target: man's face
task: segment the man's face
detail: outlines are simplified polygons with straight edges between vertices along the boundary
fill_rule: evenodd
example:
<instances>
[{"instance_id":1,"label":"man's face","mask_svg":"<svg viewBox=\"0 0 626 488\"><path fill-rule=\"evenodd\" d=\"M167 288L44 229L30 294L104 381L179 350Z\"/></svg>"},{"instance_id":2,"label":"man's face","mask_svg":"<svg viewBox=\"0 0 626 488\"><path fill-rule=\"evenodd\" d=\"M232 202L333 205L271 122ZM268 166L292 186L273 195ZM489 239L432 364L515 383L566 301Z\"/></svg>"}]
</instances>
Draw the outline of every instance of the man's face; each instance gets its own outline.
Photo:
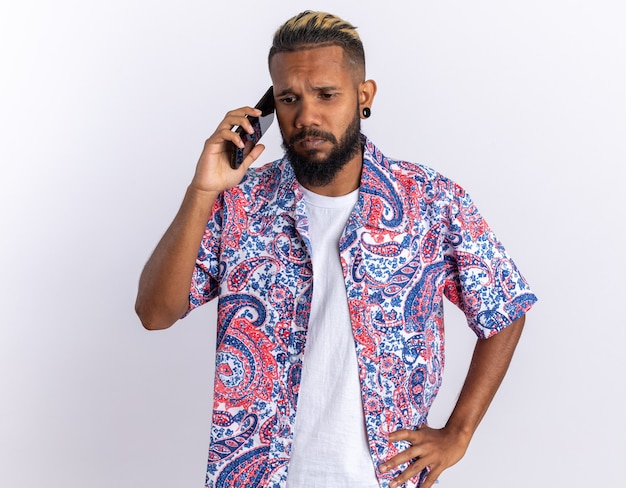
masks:
<instances>
[{"instance_id":1,"label":"man's face","mask_svg":"<svg viewBox=\"0 0 626 488\"><path fill-rule=\"evenodd\" d=\"M344 58L343 49L337 45L275 54L270 63L270 70L273 81L277 116L283 138L283 145L299 181L306 186L324 186L331 182L343 167L350 162L361 165L360 121L357 94L359 84Z\"/></svg>"}]
</instances>

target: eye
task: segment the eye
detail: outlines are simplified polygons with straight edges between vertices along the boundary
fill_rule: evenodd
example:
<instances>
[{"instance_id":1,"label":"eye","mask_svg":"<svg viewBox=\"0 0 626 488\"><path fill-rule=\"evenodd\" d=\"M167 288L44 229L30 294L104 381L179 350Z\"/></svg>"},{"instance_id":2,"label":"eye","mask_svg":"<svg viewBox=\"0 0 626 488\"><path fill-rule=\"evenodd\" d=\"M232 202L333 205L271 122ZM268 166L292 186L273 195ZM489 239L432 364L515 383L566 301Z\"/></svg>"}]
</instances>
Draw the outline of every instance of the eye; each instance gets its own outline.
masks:
<instances>
[{"instance_id":1,"label":"eye","mask_svg":"<svg viewBox=\"0 0 626 488\"><path fill-rule=\"evenodd\" d=\"M335 93L324 92L320 94L320 97L325 100L330 100L336 97L338 95Z\"/></svg>"},{"instance_id":2,"label":"eye","mask_svg":"<svg viewBox=\"0 0 626 488\"><path fill-rule=\"evenodd\" d=\"M291 104L295 102L296 101L296 97L294 96L287 96L279 99L280 102L284 104Z\"/></svg>"}]
</instances>

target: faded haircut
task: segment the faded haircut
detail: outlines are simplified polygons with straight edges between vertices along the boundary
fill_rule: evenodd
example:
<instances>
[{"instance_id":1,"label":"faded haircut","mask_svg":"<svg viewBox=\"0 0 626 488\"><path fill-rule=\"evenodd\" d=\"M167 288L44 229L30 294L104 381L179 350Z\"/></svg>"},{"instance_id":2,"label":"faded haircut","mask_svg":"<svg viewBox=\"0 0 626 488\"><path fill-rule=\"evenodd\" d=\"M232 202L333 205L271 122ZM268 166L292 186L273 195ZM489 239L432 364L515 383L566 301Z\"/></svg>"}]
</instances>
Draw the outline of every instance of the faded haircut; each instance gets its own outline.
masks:
<instances>
[{"instance_id":1,"label":"faded haircut","mask_svg":"<svg viewBox=\"0 0 626 488\"><path fill-rule=\"evenodd\" d=\"M334 45L342 47L349 66L361 77L365 77L365 59L363 45L357 32L356 27L340 18L329 13L312 11L307 10L291 18L278 29L274 35L272 47L269 52L268 63L276 53L285 52L291 52L301 50Z\"/></svg>"}]
</instances>

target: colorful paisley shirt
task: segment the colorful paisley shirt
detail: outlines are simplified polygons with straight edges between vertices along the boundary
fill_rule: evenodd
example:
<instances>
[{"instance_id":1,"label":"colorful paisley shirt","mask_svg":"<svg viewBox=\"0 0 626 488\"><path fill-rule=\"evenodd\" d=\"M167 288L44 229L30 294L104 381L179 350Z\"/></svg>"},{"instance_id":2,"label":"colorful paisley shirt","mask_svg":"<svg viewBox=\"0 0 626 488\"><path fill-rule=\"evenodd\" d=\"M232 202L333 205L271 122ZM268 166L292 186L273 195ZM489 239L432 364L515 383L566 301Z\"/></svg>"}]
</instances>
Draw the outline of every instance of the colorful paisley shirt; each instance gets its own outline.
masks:
<instances>
[{"instance_id":1,"label":"colorful paisley shirt","mask_svg":"<svg viewBox=\"0 0 626 488\"><path fill-rule=\"evenodd\" d=\"M444 351L443 296L463 310L470 326L480 338L489 338L525 313L537 299L463 188L426 166L388 159L363 135L364 157L359 198L345 228L339 246L353 330L370 452L382 488L406 466L382 475L377 467L405 445L388 443L387 436L392 431L422 426L442 381ZM214 402L206 487L284 487L291 450L301 369L314 282L304 199L289 162L284 158L260 168L250 169L241 184L223 193L214 206L199 252L190 292L190 310L215 297L219 297ZM419 486L419 478L405 486Z\"/></svg>"}]
</instances>

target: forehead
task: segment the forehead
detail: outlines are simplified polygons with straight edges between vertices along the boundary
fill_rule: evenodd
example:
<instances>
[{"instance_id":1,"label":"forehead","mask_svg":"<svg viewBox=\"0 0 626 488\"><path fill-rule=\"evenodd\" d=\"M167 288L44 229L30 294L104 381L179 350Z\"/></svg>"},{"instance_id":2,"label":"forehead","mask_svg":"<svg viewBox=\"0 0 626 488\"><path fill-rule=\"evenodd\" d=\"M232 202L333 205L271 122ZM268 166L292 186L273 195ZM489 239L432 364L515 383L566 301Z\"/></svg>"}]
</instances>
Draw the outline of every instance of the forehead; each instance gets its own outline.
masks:
<instances>
[{"instance_id":1,"label":"forehead","mask_svg":"<svg viewBox=\"0 0 626 488\"><path fill-rule=\"evenodd\" d=\"M270 73L274 86L275 92L279 92L283 89L305 82L312 83L316 85L329 83L342 84L352 80L352 72L342 47L332 45L320 47L307 48L296 51L276 53L272 58L269 65Z\"/></svg>"}]
</instances>

